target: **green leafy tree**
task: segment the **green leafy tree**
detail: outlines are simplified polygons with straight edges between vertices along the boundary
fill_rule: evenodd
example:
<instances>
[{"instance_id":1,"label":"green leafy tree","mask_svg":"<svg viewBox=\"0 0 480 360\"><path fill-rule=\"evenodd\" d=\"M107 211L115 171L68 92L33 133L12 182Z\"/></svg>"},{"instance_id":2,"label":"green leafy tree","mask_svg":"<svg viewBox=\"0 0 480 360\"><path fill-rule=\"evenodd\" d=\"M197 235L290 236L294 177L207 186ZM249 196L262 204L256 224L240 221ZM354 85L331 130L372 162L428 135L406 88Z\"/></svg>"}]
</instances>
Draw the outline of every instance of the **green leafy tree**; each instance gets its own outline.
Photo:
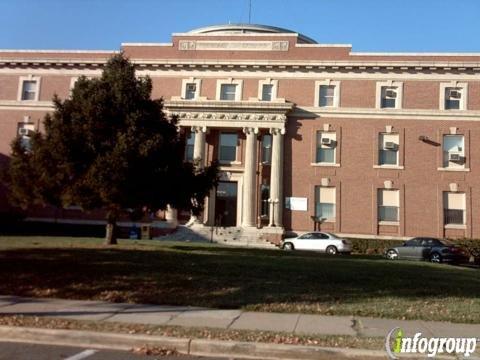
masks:
<instances>
[{"instance_id":1,"label":"green leafy tree","mask_svg":"<svg viewBox=\"0 0 480 360\"><path fill-rule=\"evenodd\" d=\"M203 209L203 200L217 181L218 167L216 163L202 169L183 161L185 144L177 130L176 118L168 119L163 112L162 100L151 100L152 84L150 78L136 78L134 66L120 53L109 60L100 78L89 79L82 77L77 81L69 99L62 100L55 96L53 100L56 111L44 117L44 132L34 132L27 148L19 137L12 144L12 154L7 173L8 186L16 204L26 207L33 204L48 204L59 206L75 204L87 209L105 209L107 213L106 243L116 244L116 222L121 213L128 210L132 213L165 209L168 204L177 209L189 210L198 215Z\"/></svg>"}]
</instances>

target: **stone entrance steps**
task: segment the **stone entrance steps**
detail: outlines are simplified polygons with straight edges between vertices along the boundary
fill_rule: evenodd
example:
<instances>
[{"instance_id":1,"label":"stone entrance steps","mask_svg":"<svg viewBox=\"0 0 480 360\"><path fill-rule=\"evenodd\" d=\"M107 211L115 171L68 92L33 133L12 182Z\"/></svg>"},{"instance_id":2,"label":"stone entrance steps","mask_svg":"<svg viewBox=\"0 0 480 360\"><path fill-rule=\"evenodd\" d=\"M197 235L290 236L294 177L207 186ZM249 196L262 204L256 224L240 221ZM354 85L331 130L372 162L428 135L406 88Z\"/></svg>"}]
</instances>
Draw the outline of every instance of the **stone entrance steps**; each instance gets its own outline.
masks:
<instances>
[{"instance_id":1,"label":"stone entrance steps","mask_svg":"<svg viewBox=\"0 0 480 360\"><path fill-rule=\"evenodd\" d=\"M156 238L159 240L184 241L201 242L213 242L225 245L275 249L277 246L269 242L262 237L261 230L253 229L246 229L238 227L215 227L200 225L195 225L189 226L179 225L174 233Z\"/></svg>"}]
</instances>

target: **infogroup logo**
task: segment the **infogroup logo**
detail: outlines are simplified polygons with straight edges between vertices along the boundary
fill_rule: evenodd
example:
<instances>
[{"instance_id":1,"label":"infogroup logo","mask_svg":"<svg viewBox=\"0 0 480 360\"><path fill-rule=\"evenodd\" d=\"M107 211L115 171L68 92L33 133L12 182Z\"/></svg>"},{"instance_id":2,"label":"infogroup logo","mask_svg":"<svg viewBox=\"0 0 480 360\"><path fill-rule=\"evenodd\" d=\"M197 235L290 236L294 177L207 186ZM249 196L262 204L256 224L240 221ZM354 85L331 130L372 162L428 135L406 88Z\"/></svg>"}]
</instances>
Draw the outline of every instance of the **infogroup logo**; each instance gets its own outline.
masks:
<instances>
[{"instance_id":1,"label":"infogroup logo","mask_svg":"<svg viewBox=\"0 0 480 360\"><path fill-rule=\"evenodd\" d=\"M417 333L412 337L406 337L404 332L401 328L396 327L387 334L385 346L388 356L392 359L399 359L398 355L405 354L411 354L416 353L421 354L425 354L429 357L434 357L438 354L444 353L462 355L467 358L475 351L477 343L477 338L458 338L422 337L422 333Z\"/></svg>"}]
</instances>

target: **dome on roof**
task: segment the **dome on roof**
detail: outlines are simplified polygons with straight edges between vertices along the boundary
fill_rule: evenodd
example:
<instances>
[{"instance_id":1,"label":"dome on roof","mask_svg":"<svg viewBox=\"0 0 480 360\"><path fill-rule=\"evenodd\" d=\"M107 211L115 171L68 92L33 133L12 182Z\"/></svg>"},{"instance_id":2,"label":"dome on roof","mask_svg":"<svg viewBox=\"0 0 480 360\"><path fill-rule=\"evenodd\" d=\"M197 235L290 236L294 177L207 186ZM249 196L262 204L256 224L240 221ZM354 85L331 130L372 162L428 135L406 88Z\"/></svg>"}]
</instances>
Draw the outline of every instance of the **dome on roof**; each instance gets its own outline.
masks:
<instances>
[{"instance_id":1,"label":"dome on roof","mask_svg":"<svg viewBox=\"0 0 480 360\"><path fill-rule=\"evenodd\" d=\"M234 24L216 25L194 29L188 32L192 34L256 34L269 34L274 33L278 34L285 33L294 34L298 34L298 43L314 44L318 43L316 41L304 35L291 30L286 29L272 26L265 25L251 24L239 24Z\"/></svg>"}]
</instances>

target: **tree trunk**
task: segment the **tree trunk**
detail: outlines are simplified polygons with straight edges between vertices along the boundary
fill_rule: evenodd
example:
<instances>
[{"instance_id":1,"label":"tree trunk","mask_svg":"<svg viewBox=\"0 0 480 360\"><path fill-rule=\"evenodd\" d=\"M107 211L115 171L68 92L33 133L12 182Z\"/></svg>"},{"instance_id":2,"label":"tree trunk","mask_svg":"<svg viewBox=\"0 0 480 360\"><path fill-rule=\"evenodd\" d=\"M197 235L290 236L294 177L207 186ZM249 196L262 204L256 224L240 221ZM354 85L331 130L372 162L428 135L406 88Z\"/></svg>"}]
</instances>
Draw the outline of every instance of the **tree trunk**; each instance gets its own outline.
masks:
<instances>
[{"instance_id":1,"label":"tree trunk","mask_svg":"<svg viewBox=\"0 0 480 360\"><path fill-rule=\"evenodd\" d=\"M116 223L107 223L106 227L106 231L105 244L108 245L116 245L117 243L117 227Z\"/></svg>"},{"instance_id":2,"label":"tree trunk","mask_svg":"<svg viewBox=\"0 0 480 360\"><path fill-rule=\"evenodd\" d=\"M116 245L117 243L117 226L116 221L117 217L112 210L107 216L106 233L105 240L105 244L108 245Z\"/></svg>"}]
</instances>

